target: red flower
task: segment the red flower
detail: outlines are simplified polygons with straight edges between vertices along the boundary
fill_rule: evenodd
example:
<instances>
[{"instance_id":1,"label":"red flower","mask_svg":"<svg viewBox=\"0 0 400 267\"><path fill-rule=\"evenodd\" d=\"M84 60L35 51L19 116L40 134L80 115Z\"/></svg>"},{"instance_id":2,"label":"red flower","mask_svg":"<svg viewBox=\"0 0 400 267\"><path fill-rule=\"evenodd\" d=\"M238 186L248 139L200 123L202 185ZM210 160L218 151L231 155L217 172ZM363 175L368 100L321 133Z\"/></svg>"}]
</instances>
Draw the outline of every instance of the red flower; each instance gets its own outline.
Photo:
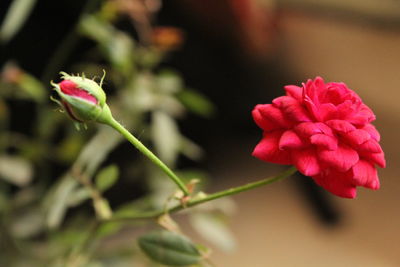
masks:
<instances>
[{"instance_id":1,"label":"red flower","mask_svg":"<svg viewBox=\"0 0 400 267\"><path fill-rule=\"evenodd\" d=\"M309 80L301 87L290 85L285 87L286 95L274 99L272 104L261 104L256 106L252 112L253 117L258 126L263 129L263 138L255 148L253 152L254 156L264 161L282 164L294 164L299 171L307 176L311 176L315 182L329 191L341 197L352 198L356 197L356 187L361 186L376 190L380 185L375 164L383 168L386 164L383 152L379 144L380 135L371 122L376 119L374 113L365 105L357 94L351 90L343 83L324 83L322 78L318 77L314 80Z\"/></svg>"}]
</instances>

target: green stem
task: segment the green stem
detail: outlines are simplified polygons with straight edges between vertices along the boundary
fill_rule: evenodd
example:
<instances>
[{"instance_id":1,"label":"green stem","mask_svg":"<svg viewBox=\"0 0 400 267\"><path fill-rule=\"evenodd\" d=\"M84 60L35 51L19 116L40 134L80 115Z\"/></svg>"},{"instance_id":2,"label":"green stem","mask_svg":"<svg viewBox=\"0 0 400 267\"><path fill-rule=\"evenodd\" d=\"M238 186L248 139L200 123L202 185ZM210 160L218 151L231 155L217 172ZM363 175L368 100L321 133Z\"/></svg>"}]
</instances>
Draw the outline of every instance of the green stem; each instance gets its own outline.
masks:
<instances>
[{"instance_id":1,"label":"green stem","mask_svg":"<svg viewBox=\"0 0 400 267\"><path fill-rule=\"evenodd\" d=\"M240 186L217 192L200 199L193 199L183 204L179 204L167 210L160 210L143 213L135 216L123 217L116 217L103 221L105 222L122 221L126 220L145 219L149 219L158 217L165 213L171 213L179 211L187 207L195 206L209 201L227 196L233 195L275 182L288 177L295 173L298 170L294 167L291 167L278 175L254 182L250 183Z\"/></svg>"},{"instance_id":2,"label":"green stem","mask_svg":"<svg viewBox=\"0 0 400 267\"><path fill-rule=\"evenodd\" d=\"M110 119L107 123L121 134L133 145L141 152L147 157L162 170L165 174L169 176L174 183L181 189L185 196L189 196L189 192L185 185L177 175L167 166L143 144L127 130L118 122L114 119Z\"/></svg>"}]
</instances>

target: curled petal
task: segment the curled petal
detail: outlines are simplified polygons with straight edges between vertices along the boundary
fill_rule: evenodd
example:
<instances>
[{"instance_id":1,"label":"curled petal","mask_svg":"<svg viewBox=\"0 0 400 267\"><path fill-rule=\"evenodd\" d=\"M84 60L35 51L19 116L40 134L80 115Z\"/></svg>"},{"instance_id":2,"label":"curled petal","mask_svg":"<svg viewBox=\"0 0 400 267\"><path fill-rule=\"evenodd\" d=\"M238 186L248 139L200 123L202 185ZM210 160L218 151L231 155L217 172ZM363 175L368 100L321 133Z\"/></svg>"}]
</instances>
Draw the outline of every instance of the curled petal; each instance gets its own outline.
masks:
<instances>
[{"instance_id":1,"label":"curled petal","mask_svg":"<svg viewBox=\"0 0 400 267\"><path fill-rule=\"evenodd\" d=\"M379 133L374 126L375 125L370 124L366 124L363 128L360 129L367 131L373 139L377 141L378 143L380 140L380 135Z\"/></svg>"},{"instance_id":2,"label":"curled petal","mask_svg":"<svg viewBox=\"0 0 400 267\"><path fill-rule=\"evenodd\" d=\"M337 150L319 150L319 159L326 164L331 167L338 171L342 172L346 172L347 171L358 162L359 158L358 153L350 147L340 143Z\"/></svg>"},{"instance_id":3,"label":"curled petal","mask_svg":"<svg viewBox=\"0 0 400 267\"><path fill-rule=\"evenodd\" d=\"M271 122L275 125L277 125L281 128L290 128L292 125L289 120L285 117L281 110L275 107L271 104L268 104L264 105L257 105L256 107L259 111L262 117Z\"/></svg>"},{"instance_id":4,"label":"curled petal","mask_svg":"<svg viewBox=\"0 0 400 267\"><path fill-rule=\"evenodd\" d=\"M349 91L348 87L343 83L331 82L326 84L327 89L324 95L323 96L323 102L333 103L335 105L341 104L345 98L346 100L346 95L348 95Z\"/></svg>"},{"instance_id":5,"label":"curled petal","mask_svg":"<svg viewBox=\"0 0 400 267\"><path fill-rule=\"evenodd\" d=\"M368 122L374 121L376 118L375 114L372 111L369 107L362 103L360 107L359 114L365 117L366 117Z\"/></svg>"},{"instance_id":6,"label":"curled petal","mask_svg":"<svg viewBox=\"0 0 400 267\"><path fill-rule=\"evenodd\" d=\"M322 121L321 115L319 111L319 107L317 105L310 97L306 95L304 98L303 102L309 112L312 116L314 121Z\"/></svg>"},{"instance_id":7,"label":"curled petal","mask_svg":"<svg viewBox=\"0 0 400 267\"><path fill-rule=\"evenodd\" d=\"M361 144L367 141L372 138L371 137L370 134L366 131L360 129L356 129L356 130L349 132L343 136L351 145L356 146Z\"/></svg>"},{"instance_id":8,"label":"curled petal","mask_svg":"<svg viewBox=\"0 0 400 267\"><path fill-rule=\"evenodd\" d=\"M302 173L307 176L313 176L318 174L321 172L321 168L317 158L317 154L314 148L308 148L310 149L293 150L292 155L292 159L297 169Z\"/></svg>"},{"instance_id":9,"label":"curled petal","mask_svg":"<svg viewBox=\"0 0 400 267\"><path fill-rule=\"evenodd\" d=\"M352 131L356 129L355 126L348 122L343 120L328 120L330 121L326 121L325 124L334 130L341 133L346 133Z\"/></svg>"},{"instance_id":10,"label":"curled petal","mask_svg":"<svg viewBox=\"0 0 400 267\"><path fill-rule=\"evenodd\" d=\"M262 140L258 143L253 152L252 155L262 160L269 162L281 164L292 164L291 155L286 151L279 149L279 141L283 131L278 130L272 132L264 133Z\"/></svg>"},{"instance_id":11,"label":"curled petal","mask_svg":"<svg viewBox=\"0 0 400 267\"><path fill-rule=\"evenodd\" d=\"M350 100L345 100L345 101L337 106L337 110L336 115L339 119L342 119L348 121L352 123L352 121L349 121L349 118L352 118L354 115L356 111L352 101Z\"/></svg>"},{"instance_id":12,"label":"curled petal","mask_svg":"<svg viewBox=\"0 0 400 267\"><path fill-rule=\"evenodd\" d=\"M328 126L323 123L317 122L318 123L309 122L305 122L299 124L294 127L294 130L300 135L305 137L309 137L316 134L320 134L333 135L332 131Z\"/></svg>"},{"instance_id":13,"label":"curled petal","mask_svg":"<svg viewBox=\"0 0 400 267\"><path fill-rule=\"evenodd\" d=\"M370 121L369 117L366 116L361 114L358 114L348 118L347 121L348 121L353 124L358 126L363 125L369 122Z\"/></svg>"},{"instance_id":14,"label":"curled petal","mask_svg":"<svg viewBox=\"0 0 400 267\"><path fill-rule=\"evenodd\" d=\"M357 150L360 151L367 152L378 153L382 152L382 150L379 144L379 143L372 139L370 139L365 142L357 147Z\"/></svg>"},{"instance_id":15,"label":"curled petal","mask_svg":"<svg viewBox=\"0 0 400 267\"><path fill-rule=\"evenodd\" d=\"M337 108L331 103L327 103L320 105L319 110L319 111L321 115L321 120L324 121L334 118L334 117L336 114Z\"/></svg>"},{"instance_id":16,"label":"curled petal","mask_svg":"<svg viewBox=\"0 0 400 267\"><path fill-rule=\"evenodd\" d=\"M328 169L319 175L312 177L316 183L323 187L328 191L338 196L346 198L356 198L356 186L351 183L349 178L349 174L346 172L340 172L333 170Z\"/></svg>"},{"instance_id":17,"label":"curled petal","mask_svg":"<svg viewBox=\"0 0 400 267\"><path fill-rule=\"evenodd\" d=\"M319 95L323 94L326 89L326 85L322 77L318 76L313 80L315 81L309 80L313 86L311 87L314 92L315 92L315 96L313 98L317 97L319 102Z\"/></svg>"},{"instance_id":18,"label":"curled petal","mask_svg":"<svg viewBox=\"0 0 400 267\"><path fill-rule=\"evenodd\" d=\"M253 118L256 123L259 127L265 131L270 131L278 129L282 128L281 127L280 125L263 116L262 115L260 111L262 105L258 105L253 109L252 114Z\"/></svg>"},{"instance_id":19,"label":"curled petal","mask_svg":"<svg viewBox=\"0 0 400 267\"><path fill-rule=\"evenodd\" d=\"M283 96L277 98L273 100L273 104L279 108L284 113L286 117L293 121L298 122L304 122L311 121L311 120L305 108L301 105L299 101L294 98L290 96Z\"/></svg>"},{"instance_id":20,"label":"curled petal","mask_svg":"<svg viewBox=\"0 0 400 267\"><path fill-rule=\"evenodd\" d=\"M300 101L302 100L303 94L303 89L304 88L293 85L288 85L284 87L285 90L287 95L292 97Z\"/></svg>"},{"instance_id":21,"label":"curled petal","mask_svg":"<svg viewBox=\"0 0 400 267\"><path fill-rule=\"evenodd\" d=\"M377 164L379 167L384 168L386 167L386 163L385 159L384 154L383 152L376 153L366 152L359 152L361 158L373 163Z\"/></svg>"},{"instance_id":22,"label":"curled petal","mask_svg":"<svg viewBox=\"0 0 400 267\"><path fill-rule=\"evenodd\" d=\"M326 87L324 82L322 78L320 77L316 77L315 80L308 80L306 84L303 84L304 89L303 92L303 102L306 107L316 121L322 121L323 119L320 110L321 103L319 97L322 94L326 91Z\"/></svg>"},{"instance_id":23,"label":"curled petal","mask_svg":"<svg viewBox=\"0 0 400 267\"><path fill-rule=\"evenodd\" d=\"M374 190L379 189L380 185L380 183L377 175L377 171L375 167L370 163L364 160L359 160L352 168L352 177L356 185L361 186L367 187Z\"/></svg>"},{"instance_id":24,"label":"curled petal","mask_svg":"<svg viewBox=\"0 0 400 267\"><path fill-rule=\"evenodd\" d=\"M282 135L279 141L279 149L283 150L288 149L299 149L305 146L306 146L306 144L295 132L291 130L286 130Z\"/></svg>"},{"instance_id":25,"label":"curled petal","mask_svg":"<svg viewBox=\"0 0 400 267\"><path fill-rule=\"evenodd\" d=\"M338 147L338 142L337 138L333 136L329 136L324 134L316 134L310 137L310 139L311 143L318 146L323 149L332 150L336 150Z\"/></svg>"}]
</instances>

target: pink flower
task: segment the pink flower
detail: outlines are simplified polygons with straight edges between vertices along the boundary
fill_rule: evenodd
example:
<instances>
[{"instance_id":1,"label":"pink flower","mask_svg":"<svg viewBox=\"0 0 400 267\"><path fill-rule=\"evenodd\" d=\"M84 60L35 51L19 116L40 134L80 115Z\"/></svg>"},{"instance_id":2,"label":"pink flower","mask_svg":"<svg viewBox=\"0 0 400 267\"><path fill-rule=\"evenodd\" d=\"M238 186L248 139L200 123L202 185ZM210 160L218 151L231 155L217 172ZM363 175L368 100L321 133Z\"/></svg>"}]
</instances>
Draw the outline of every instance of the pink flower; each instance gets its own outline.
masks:
<instances>
[{"instance_id":1,"label":"pink flower","mask_svg":"<svg viewBox=\"0 0 400 267\"><path fill-rule=\"evenodd\" d=\"M383 152L379 144L380 135L371 122L376 119L374 113L365 105L357 94L351 90L343 83L324 83L322 78L318 77L314 80L309 80L301 87L290 85L285 87L286 95L274 99L272 104L261 104L256 106L252 112L253 117L256 123L263 131L263 138L255 148L252 155L264 161L281 164L293 164L302 173L313 178L316 183L332 193L342 197L355 198L357 185L376 190L380 185L375 164L383 168L386 164Z\"/></svg>"}]
</instances>

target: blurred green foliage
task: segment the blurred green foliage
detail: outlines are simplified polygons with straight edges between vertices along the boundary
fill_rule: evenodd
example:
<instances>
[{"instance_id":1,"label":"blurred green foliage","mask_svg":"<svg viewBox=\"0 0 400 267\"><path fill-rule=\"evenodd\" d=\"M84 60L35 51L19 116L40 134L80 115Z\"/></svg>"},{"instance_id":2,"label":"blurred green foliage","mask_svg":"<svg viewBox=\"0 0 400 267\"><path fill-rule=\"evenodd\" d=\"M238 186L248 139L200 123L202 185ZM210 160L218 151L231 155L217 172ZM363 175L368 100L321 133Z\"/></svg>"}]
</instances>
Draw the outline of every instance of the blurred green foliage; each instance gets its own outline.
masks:
<instances>
[{"instance_id":1,"label":"blurred green foliage","mask_svg":"<svg viewBox=\"0 0 400 267\"><path fill-rule=\"evenodd\" d=\"M10 61L2 67L0 90L0 266L134 266L140 262L152 266L158 266L149 262L134 241L143 225L157 228L152 222L134 221L127 222L117 221L100 225L99 222L120 215L128 216L173 205L176 188L166 177L140 156L135 156L133 148L128 169L110 155L124 140L108 126L90 125L88 130L77 132L68 117L53 111L57 108L49 99L49 80L42 81L19 67L16 62ZM176 42L184 42L178 31L152 31L155 27L151 19L158 9L128 10L126 4L144 5L146 1L126 0L103 1L96 11L82 14L72 34L76 38L90 39L95 43L95 48L79 52L94 60L74 62L70 69L48 69L44 77L62 70L100 77L104 69L107 73L105 89L114 88L108 96L108 101L116 117L129 129L138 135L142 141L150 145L158 156L181 175L188 182L194 179L207 180L205 171L189 169L177 169L178 158L182 155L193 160L199 160L204 153L200 147L181 133L177 121L189 111L206 118L214 114L214 107L205 97L195 90L186 88L182 77L175 71L158 67L165 57L180 44L163 43L163 35L174 34ZM217 219L232 210L229 199L193 209L190 221L198 232L206 231L206 238L225 249L231 249L233 240L223 220ZM9 41L23 25L36 1L14 0L0 29L2 41ZM143 196L131 195L127 202L111 207L104 194L122 181L138 179L149 192ZM11 131L11 118L16 118L10 103L28 103L34 106L35 112L28 114L34 128L24 132ZM190 247L190 260L185 263L207 266L195 245L178 233L168 233L173 245L184 243L184 250ZM71 52L70 47L61 45L49 62L49 66L57 66ZM117 27L118 18L129 18L138 37ZM147 255L156 253L148 245L148 240L156 237L148 235L140 239ZM165 253L163 245L156 244L157 255ZM179 256L172 261L183 263ZM88 212L88 202L92 211Z\"/></svg>"}]
</instances>

